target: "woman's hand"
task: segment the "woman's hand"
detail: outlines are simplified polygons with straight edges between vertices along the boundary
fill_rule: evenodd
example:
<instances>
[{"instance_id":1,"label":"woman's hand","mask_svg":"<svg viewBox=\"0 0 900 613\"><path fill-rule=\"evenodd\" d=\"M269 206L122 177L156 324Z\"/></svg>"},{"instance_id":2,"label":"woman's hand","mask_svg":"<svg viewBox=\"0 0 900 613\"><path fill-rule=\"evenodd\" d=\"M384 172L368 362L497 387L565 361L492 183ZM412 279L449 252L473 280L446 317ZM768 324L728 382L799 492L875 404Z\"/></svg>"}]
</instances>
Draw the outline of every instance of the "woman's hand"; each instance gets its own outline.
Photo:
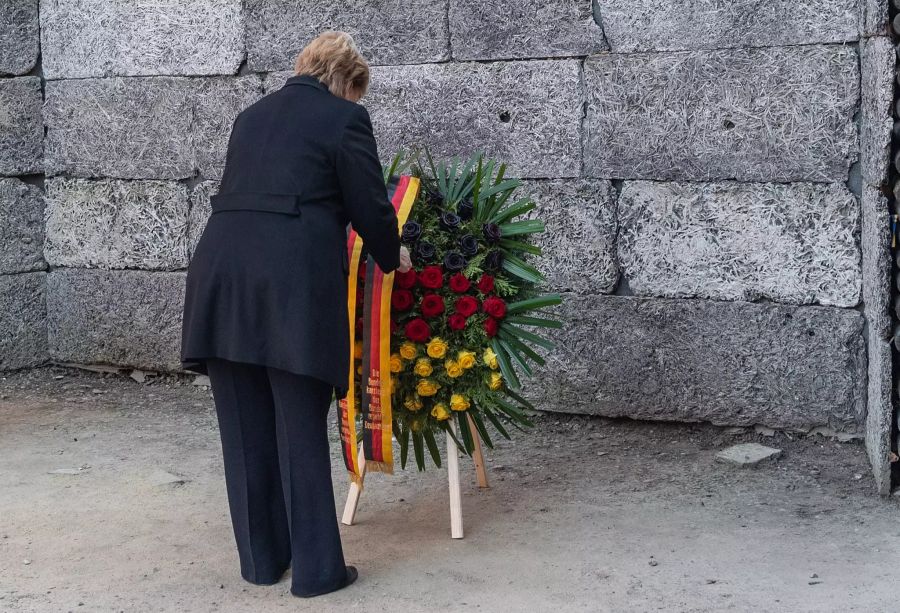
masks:
<instances>
[{"instance_id":1,"label":"woman's hand","mask_svg":"<svg viewBox=\"0 0 900 613\"><path fill-rule=\"evenodd\" d=\"M408 272L412 268L412 264L410 255L408 249L404 246L400 246L400 264L398 270L399 272L404 273Z\"/></svg>"}]
</instances>

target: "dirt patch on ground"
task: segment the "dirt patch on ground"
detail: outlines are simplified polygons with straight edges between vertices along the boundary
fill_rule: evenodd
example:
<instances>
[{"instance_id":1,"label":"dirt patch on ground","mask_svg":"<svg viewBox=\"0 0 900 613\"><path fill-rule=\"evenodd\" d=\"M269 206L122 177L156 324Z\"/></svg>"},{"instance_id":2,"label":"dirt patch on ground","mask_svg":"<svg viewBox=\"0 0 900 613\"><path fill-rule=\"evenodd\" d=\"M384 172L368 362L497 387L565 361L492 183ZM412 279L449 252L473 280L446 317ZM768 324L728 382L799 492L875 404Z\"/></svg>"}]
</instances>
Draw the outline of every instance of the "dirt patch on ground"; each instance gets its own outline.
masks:
<instances>
[{"instance_id":1,"label":"dirt patch on ground","mask_svg":"<svg viewBox=\"0 0 900 613\"><path fill-rule=\"evenodd\" d=\"M361 578L351 589L309 601L290 597L287 578L274 587L255 587L240 580L225 499L218 435L209 390L177 377L151 377L142 384L125 377L52 367L0 377L0 610L7 611L401 611L734 611L885 612L896 609L896 562L900 557L900 500L875 497L862 444L816 437L764 436L751 430L554 415L539 417L536 430L486 452L491 489L477 489L471 461L463 459L465 540L450 540L446 473L436 469L421 473L408 469L392 477L376 475L368 480L355 527L342 527L346 558L360 568ZM744 470L714 462L715 452L727 445L752 440L784 450L778 461ZM336 443L332 446L338 506L342 506L346 488Z\"/></svg>"}]
</instances>

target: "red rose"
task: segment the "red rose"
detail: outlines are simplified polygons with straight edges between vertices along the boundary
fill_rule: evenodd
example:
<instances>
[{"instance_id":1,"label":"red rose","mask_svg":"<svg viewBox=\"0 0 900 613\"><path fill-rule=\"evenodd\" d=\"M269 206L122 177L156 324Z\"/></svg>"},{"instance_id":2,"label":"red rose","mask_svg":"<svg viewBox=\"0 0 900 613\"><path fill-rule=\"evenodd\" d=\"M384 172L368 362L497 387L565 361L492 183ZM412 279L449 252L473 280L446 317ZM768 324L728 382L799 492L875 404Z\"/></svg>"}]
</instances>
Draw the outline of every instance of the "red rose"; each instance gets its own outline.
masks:
<instances>
[{"instance_id":1,"label":"red rose","mask_svg":"<svg viewBox=\"0 0 900 613\"><path fill-rule=\"evenodd\" d=\"M407 311L413 306L413 294L407 289L398 289L393 291L391 298L391 304L394 309L398 311Z\"/></svg>"},{"instance_id":2,"label":"red rose","mask_svg":"<svg viewBox=\"0 0 900 613\"><path fill-rule=\"evenodd\" d=\"M406 337L413 342L423 342L429 338L431 332L427 322L420 318L415 318L407 323L404 330Z\"/></svg>"},{"instance_id":3,"label":"red rose","mask_svg":"<svg viewBox=\"0 0 900 613\"><path fill-rule=\"evenodd\" d=\"M391 334L393 334L397 332L398 326L397 322L392 318L390 320L390 330Z\"/></svg>"},{"instance_id":4,"label":"red rose","mask_svg":"<svg viewBox=\"0 0 900 613\"><path fill-rule=\"evenodd\" d=\"M424 316L430 318L434 317L443 313L445 309L444 300L440 295L430 293L423 296L420 306L421 311Z\"/></svg>"},{"instance_id":5,"label":"red rose","mask_svg":"<svg viewBox=\"0 0 900 613\"><path fill-rule=\"evenodd\" d=\"M357 307L362 308L364 305L364 292L361 286L357 286L356 299Z\"/></svg>"},{"instance_id":6,"label":"red rose","mask_svg":"<svg viewBox=\"0 0 900 613\"><path fill-rule=\"evenodd\" d=\"M484 321L484 328L485 332L488 337L493 337L497 335L499 325L497 320L493 318L489 317Z\"/></svg>"},{"instance_id":7,"label":"red rose","mask_svg":"<svg viewBox=\"0 0 900 613\"><path fill-rule=\"evenodd\" d=\"M483 309L487 314L495 318L503 318L506 313L506 304L500 297L492 296L484 300Z\"/></svg>"},{"instance_id":8,"label":"red rose","mask_svg":"<svg viewBox=\"0 0 900 613\"><path fill-rule=\"evenodd\" d=\"M418 274L418 279L421 285L427 288L432 289L440 288L443 284L443 276L442 267L435 265L427 266Z\"/></svg>"},{"instance_id":9,"label":"red rose","mask_svg":"<svg viewBox=\"0 0 900 613\"><path fill-rule=\"evenodd\" d=\"M465 316L459 313L453 313L448 318L448 324L451 330L461 330L465 327L467 320Z\"/></svg>"},{"instance_id":10,"label":"red rose","mask_svg":"<svg viewBox=\"0 0 900 613\"><path fill-rule=\"evenodd\" d=\"M356 331L360 333L363 329L364 325L364 321L363 317L359 317L357 320L356 325Z\"/></svg>"},{"instance_id":11,"label":"red rose","mask_svg":"<svg viewBox=\"0 0 900 613\"><path fill-rule=\"evenodd\" d=\"M455 301L455 311L465 317L469 317L477 311L478 307L478 302L473 296L462 296Z\"/></svg>"},{"instance_id":12,"label":"red rose","mask_svg":"<svg viewBox=\"0 0 900 613\"><path fill-rule=\"evenodd\" d=\"M398 287L405 289L410 289L415 285L416 279L416 274L415 270L411 269L405 273L399 272L395 272L394 283Z\"/></svg>"},{"instance_id":13,"label":"red rose","mask_svg":"<svg viewBox=\"0 0 900 613\"><path fill-rule=\"evenodd\" d=\"M449 285L452 291L459 293L464 293L470 288L470 281L461 273L455 273L449 280Z\"/></svg>"},{"instance_id":14,"label":"red rose","mask_svg":"<svg viewBox=\"0 0 900 613\"><path fill-rule=\"evenodd\" d=\"M483 294L488 294L494 290L494 277L488 274L483 274L477 284L478 290Z\"/></svg>"},{"instance_id":15,"label":"red rose","mask_svg":"<svg viewBox=\"0 0 900 613\"><path fill-rule=\"evenodd\" d=\"M359 265L358 269L358 273L359 277L364 279L366 275L367 268L366 266L366 262L361 262Z\"/></svg>"}]
</instances>

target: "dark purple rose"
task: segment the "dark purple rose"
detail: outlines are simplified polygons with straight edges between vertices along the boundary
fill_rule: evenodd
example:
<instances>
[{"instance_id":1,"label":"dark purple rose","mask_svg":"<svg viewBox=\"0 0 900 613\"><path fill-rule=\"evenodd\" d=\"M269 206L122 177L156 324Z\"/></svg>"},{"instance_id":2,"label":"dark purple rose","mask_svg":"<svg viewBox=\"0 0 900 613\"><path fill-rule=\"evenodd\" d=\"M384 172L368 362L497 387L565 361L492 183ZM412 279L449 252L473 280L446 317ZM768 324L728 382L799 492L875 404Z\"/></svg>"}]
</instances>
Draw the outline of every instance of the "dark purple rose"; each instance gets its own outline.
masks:
<instances>
[{"instance_id":1,"label":"dark purple rose","mask_svg":"<svg viewBox=\"0 0 900 613\"><path fill-rule=\"evenodd\" d=\"M446 270L451 271L458 271L465 267L466 263L466 259L460 254L456 252L447 252L443 260L443 265Z\"/></svg>"},{"instance_id":2,"label":"dark purple rose","mask_svg":"<svg viewBox=\"0 0 900 613\"><path fill-rule=\"evenodd\" d=\"M424 241L419 241L415 246L412 256L417 263L427 263L433 261L435 254L435 247L431 244Z\"/></svg>"},{"instance_id":3,"label":"dark purple rose","mask_svg":"<svg viewBox=\"0 0 900 613\"><path fill-rule=\"evenodd\" d=\"M496 270L500 269L503 260L503 256L502 251L498 250L491 250L487 255L484 261L485 268L488 270Z\"/></svg>"},{"instance_id":4,"label":"dark purple rose","mask_svg":"<svg viewBox=\"0 0 900 613\"><path fill-rule=\"evenodd\" d=\"M449 231L458 228L461 222L460 217L455 213L448 211L443 211L440 216L440 224L442 228Z\"/></svg>"},{"instance_id":5,"label":"dark purple rose","mask_svg":"<svg viewBox=\"0 0 900 613\"><path fill-rule=\"evenodd\" d=\"M460 202L457 206L457 215L463 220L468 220L472 218L474 210L474 206L471 200L465 200Z\"/></svg>"},{"instance_id":6,"label":"dark purple rose","mask_svg":"<svg viewBox=\"0 0 900 613\"><path fill-rule=\"evenodd\" d=\"M482 227L482 231L484 236L488 243L492 244L498 242L501 237L501 231L498 225L493 223L485 223Z\"/></svg>"},{"instance_id":7,"label":"dark purple rose","mask_svg":"<svg viewBox=\"0 0 900 613\"><path fill-rule=\"evenodd\" d=\"M442 207L444 203L444 198L439 192L428 189L424 195L424 200L430 205L438 207Z\"/></svg>"},{"instance_id":8,"label":"dark purple rose","mask_svg":"<svg viewBox=\"0 0 900 613\"><path fill-rule=\"evenodd\" d=\"M479 246L478 241L472 234L466 234L459 239L459 246L462 253L467 256L471 256L476 254Z\"/></svg>"},{"instance_id":9,"label":"dark purple rose","mask_svg":"<svg viewBox=\"0 0 900 613\"><path fill-rule=\"evenodd\" d=\"M421 236L422 228L420 224L414 221L408 221L402 226L401 242L411 244L415 242Z\"/></svg>"}]
</instances>

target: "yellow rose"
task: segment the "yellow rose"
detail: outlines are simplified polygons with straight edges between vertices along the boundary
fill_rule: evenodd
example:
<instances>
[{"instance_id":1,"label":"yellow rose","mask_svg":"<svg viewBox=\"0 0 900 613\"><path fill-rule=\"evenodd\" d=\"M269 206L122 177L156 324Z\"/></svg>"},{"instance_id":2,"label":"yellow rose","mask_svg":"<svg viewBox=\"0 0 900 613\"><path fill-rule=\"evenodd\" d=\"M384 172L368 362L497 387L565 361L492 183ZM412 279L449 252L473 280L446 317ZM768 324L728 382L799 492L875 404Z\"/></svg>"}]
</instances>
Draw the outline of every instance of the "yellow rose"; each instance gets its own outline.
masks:
<instances>
[{"instance_id":1,"label":"yellow rose","mask_svg":"<svg viewBox=\"0 0 900 613\"><path fill-rule=\"evenodd\" d=\"M487 348L483 355L483 360L486 365L491 369L496 370L499 366L495 352L491 348Z\"/></svg>"},{"instance_id":2,"label":"yellow rose","mask_svg":"<svg viewBox=\"0 0 900 613\"><path fill-rule=\"evenodd\" d=\"M361 359L363 354L363 342L360 340L355 342L354 351L354 359Z\"/></svg>"},{"instance_id":3,"label":"yellow rose","mask_svg":"<svg viewBox=\"0 0 900 613\"><path fill-rule=\"evenodd\" d=\"M421 379L417 384L416 391L420 396L427 397L434 396L440 387L440 385L429 379Z\"/></svg>"},{"instance_id":4,"label":"yellow rose","mask_svg":"<svg viewBox=\"0 0 900 613\"><path fill-rule=\"evenodd\" d=\"M411 342L407 341L402 344L399 350L400 355L403 359L407 360L411 360L417 356L418 350L415 344Z\"/></svg>"},{"instance_id":5,"label":"yellow rose","mask_svg":"<svg viewBox=\"0 0 900 613\"><path fill-rule=\"evenodd\" d=\"M502 388L503 382L501 373L497 372L491 372L488 382L489 389L496 391Z\"/></svg>"},{"instance_id":6,"label":"yellow rose","mask_svg":"<svg viewBox=\"0 0 900 613\"><path fill-rule=\"evenodd\" d=\"M424 358L419 358L416 362L414 369L415 374L421 377L426 377L432 375L433 369L429 358Z\"/></svg>"},{"instance_id":7,"label":"yellow rose","mask_svg":"<svg viewBox=\"0 0 900 613\"><path fill-rule=\"evenodd\" d=\"M470 369L475 365L476 361L476 357L474 352L465 350L459 352L457 358L458 362L462 368L466 369Z\"/></svg>"},{"instance_id":8,"label":"yellow rose","mask_svg":"<svg viewBox=\"0 0 900 613\"><path fill-rule=\"evenodd\" d=\"M393 354L390 358L390 372L395 373L399 373L402 369L402 360L400 354Z\"/></svg>"},{"instance_id":9,"label":"yellow rose","mask_svg":"<svg viewBox=\"0 0 900 613\"><path fill-rule=\"evenodd\" d=\"M390 381L390 393L393 394L397 388L399 384L398 378L395 376L391 376Z\"/></svg>"},{"instance_id":10,"label":"yellow rose","mask_svg":"<svg viewBox=\"0 0 900 613\"><path fill-rule=\"evenodd\" d=\"M462 375L464 371L457 361L450 360L446 360L445 363L445 368L448 375L452 378L456 378Z\"/></svg>"},{"instance_id":11,"label":"yellow rose","mask_svg":"<svg viewBox=\"0 0 900 613\"><path fill-rule=\"evenodd\" d=\"M443 358L447 351L448 346L446 342L439 337L434 337L427 343L427 352L430 357L435 358Z\"/></svg>"},{"instance_id":12,"label":"yellow rose","mask_svg":"<svg viewBox=\"0 0 900 613\"><path fill-rule=\"evenodd\" d=\"M438 403L434 405L431 411L431 415L437 419L437 420L442 421L449 419L451 415L443 403Z\"/></svg>"},{"instance_id":13,"label":"yellow rose","mask_svg":"<svg viewBox=\"0 0 900 613\"><path fill-rule=\"evenodd\" d=\"M362 364L359 364L357 367L356 371L358 375L361 375L362 373Z\"/></svg>"},{"instance_id":14,"label":"yellow rose","mask_svg":"<svg viewBox=\"0 0 900 613\"><path fill-rule=\"evenodd\" d=\"M420 410L423 406L421 399L416 396L407 396L404 402L404 407L411 411L416 411Z\"/></svg>"},{"instance_id":15,"label":"yellow rose","mask_svg":"<svg viewBox=\"0 0 900 613\"><path fill-rule=\"evenodd\" d=\"M465 411L470 407L470 403L468 399L464 396L460 394L452 394L450 401L450 408L455 411Z\"/></svg>"}]
</instances>

